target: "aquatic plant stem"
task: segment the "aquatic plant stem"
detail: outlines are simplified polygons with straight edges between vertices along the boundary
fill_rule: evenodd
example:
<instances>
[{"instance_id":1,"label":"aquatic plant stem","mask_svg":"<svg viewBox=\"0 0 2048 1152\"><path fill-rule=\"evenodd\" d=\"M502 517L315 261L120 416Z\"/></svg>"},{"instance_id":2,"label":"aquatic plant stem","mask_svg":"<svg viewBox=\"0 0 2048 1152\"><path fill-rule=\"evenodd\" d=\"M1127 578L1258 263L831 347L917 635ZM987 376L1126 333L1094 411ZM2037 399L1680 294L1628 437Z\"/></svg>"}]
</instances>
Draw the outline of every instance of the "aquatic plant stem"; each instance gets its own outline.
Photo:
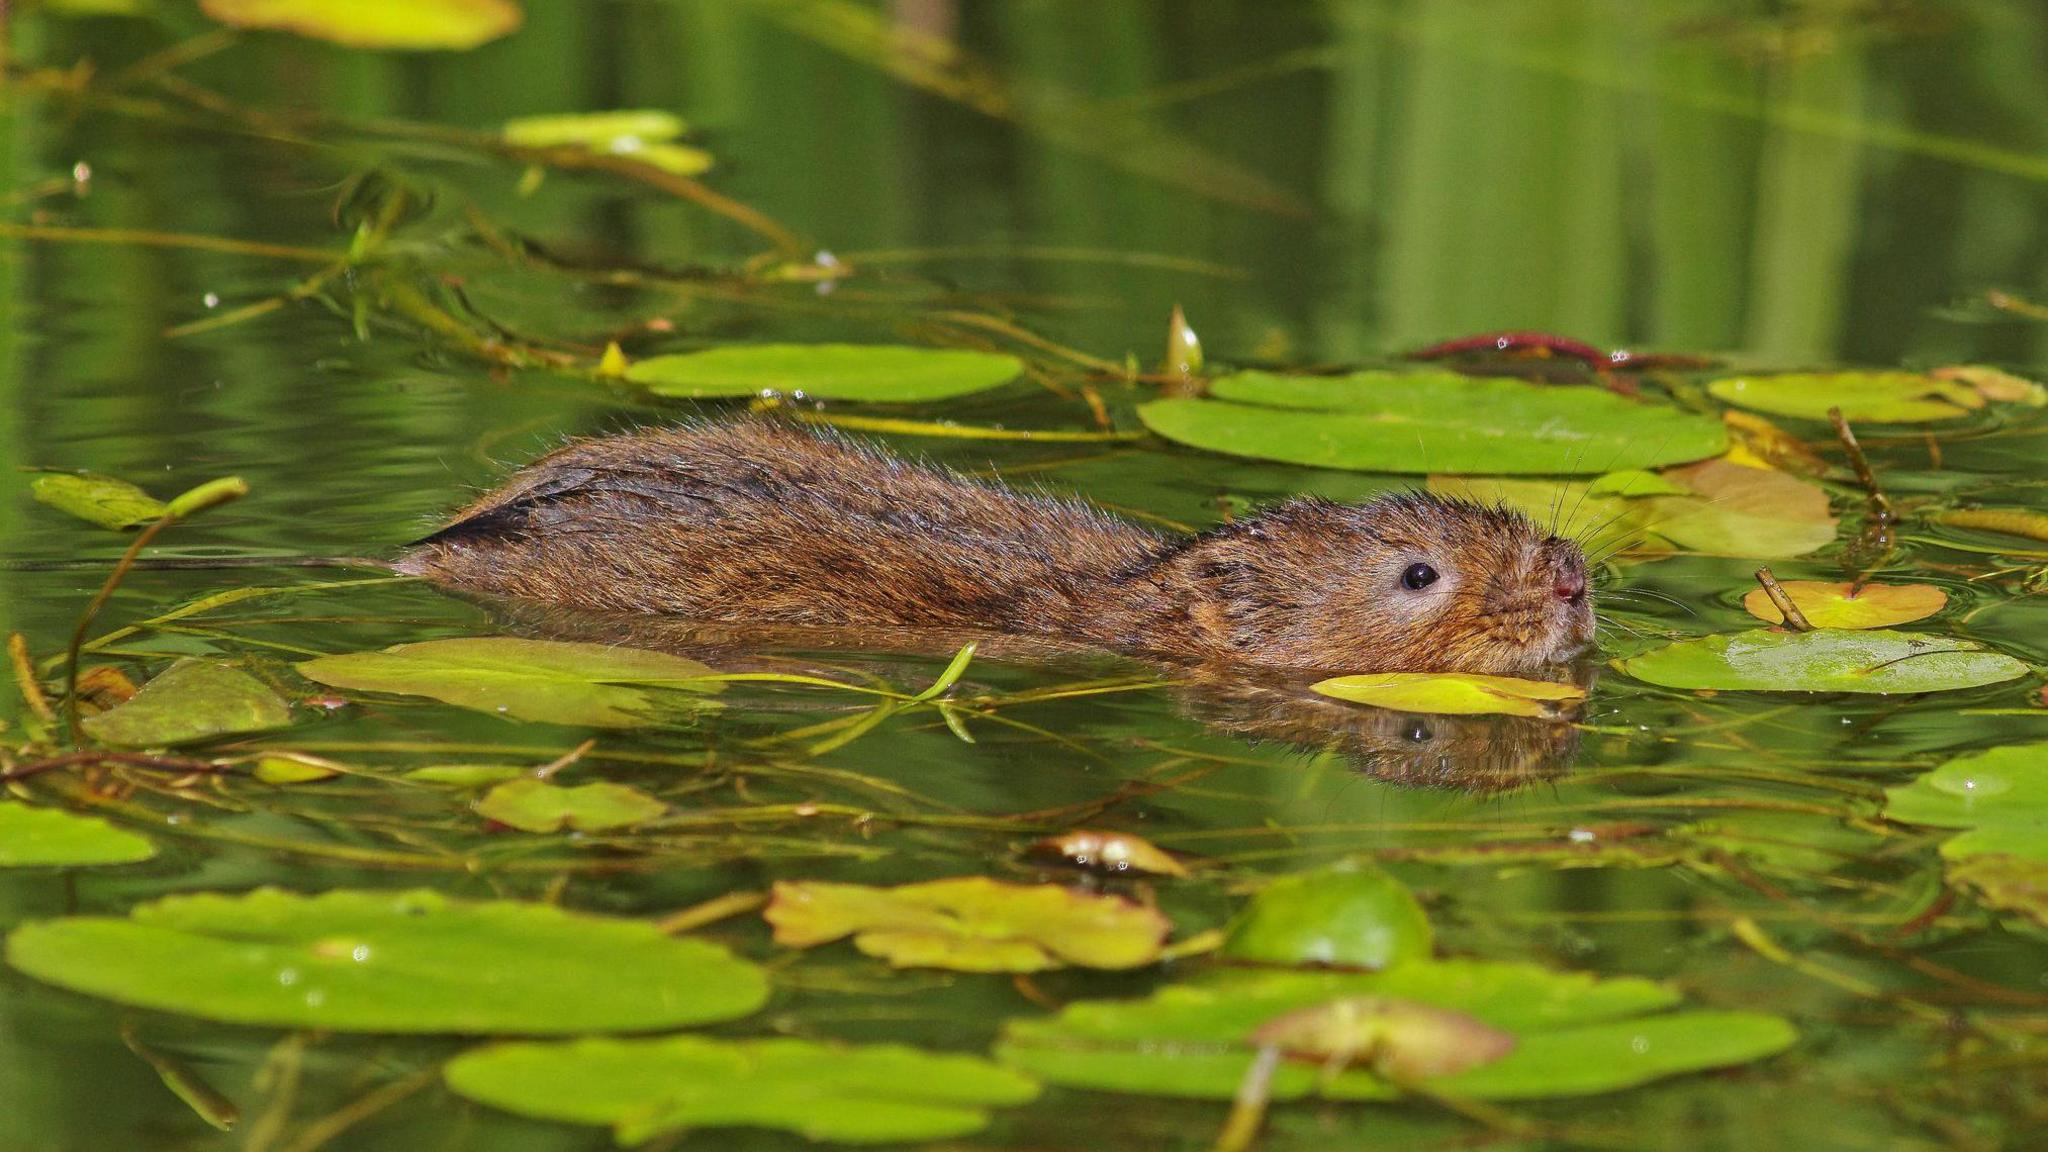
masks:
<instances>
[{"instance_id":1,"label":"aquatic plant stem","mask_svg":"<svg viewBox=\"0 0 2048 1152\"><path fill-rule=\"evenodd\" d=\"M78 696L77 687L80 655L92 623L134 564L142 549L167 527L176 522L176 517L167 514L142 529L118 561L78 619L67 648L65 690L63 700L66 737L74 747L83 738L78 715Z\"/></svg>"},{"instance_id":2,"label":"aquatic plant stem","mask_svg":"<svg viewBox=\"0 0 2048 1152\"><path fill-rule=\"evenodd\" d=\"M1773 575L1767 565L1756 570L1755 577L1782 617L1784 625L1795 632L1813 631L1814 627Z\"/></svg>"}]
</instances>

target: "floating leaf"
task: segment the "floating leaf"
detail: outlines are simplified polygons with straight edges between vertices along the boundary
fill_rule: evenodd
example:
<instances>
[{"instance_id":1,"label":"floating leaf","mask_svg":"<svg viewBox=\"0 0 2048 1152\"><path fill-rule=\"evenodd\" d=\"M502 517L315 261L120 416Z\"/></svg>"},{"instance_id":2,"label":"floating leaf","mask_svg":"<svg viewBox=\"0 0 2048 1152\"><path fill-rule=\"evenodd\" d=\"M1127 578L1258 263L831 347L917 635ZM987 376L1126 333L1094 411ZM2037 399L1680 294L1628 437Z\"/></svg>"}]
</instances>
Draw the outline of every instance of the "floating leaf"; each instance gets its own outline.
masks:
<instances>
[{"instance_id":1,"label":"floating leaf","mask_svg":"<svg viewBox=\"0 0 2048 1152\"><path fill-rule=\"evenodd\" d=\"M1139 415L1150 431L1178 443L1221 453L1316 467L1392 473L1522 473L1585 474L1611 469L1636 469L1712 456L1726 449L1726 433L1718 420L1670 406L1633 401L1600 388L1539 386L1504 379L1467 377L1452 373L1363 372L1341 377L1285 376L1247 371L1212 382L1210 399L1167 398L1140 405Z\"/></svg>"},{"instance_id":2,"label":"floating leaf","mask_svg":"<svg viewBox=\"0 0 2048 1152\"><path fill-rule=\"evenodd\" d=\"M201 10L217 21L238 28L281 31L358 48L408 50L467 50L508 34L520 26L524 14L515 0L350 0L345 4L328 0L201 0Z\"/></svg>"},{"instance_id":3,"label":"floating leaf","mask_svg":"<svg viewBox=\"0 0 2048 1152\"><path fill-rule=\"evenodd\" d=\"M1953 860L1981 854L2012 854L2048 865L2048 743L2003 746L1951 759L1907 784L1888 788L1884 816L1893 821L1967 830L1944 843L1941 854Z\"/></svg>"},{"instance_id":4,"label":"floating leaf","mask_svg":"<svg viewBox=\"0 0 2048 1152\"><path fill-rule=\"evenodd\" d=\"M115 478L96 474L48 473L36 477L31 483L31 491L37 501L99 526L114 530L136 527L160 519L168 509L166 505L135 485Z\"/></svg>"},{"instance_id":5,"label":"floating leaf","mask_svg":"<svg viewBox=\"0 0 2048 1152\"><path fill-rule=\"evenodd\" d=\"M0 867L77 866L123 864L150 859L157 851L148 839L115 827L99 818L0 800Z\"/></svg>"},{"instance_id":6,"label":"floating leaf","mask_svg":"<svg viewBox=\"0 0 2048 1152\"><path fill-rule=\"evenodd\" d=\"M1949 882L1967 889L1985 907L2017 913L2039 928L2048 928L2048 859L2001 853L1978 853L1951 861L1946 871ZM2010 926L2025 927L2015 921Z\"/></svg>"},{"instance_id":7,"label":"floating leaf","mask_svg":"<svg viewBox=\"0 0 2048 1152\"><path fill-rule=\"evenodd\" d=\"M286 753L265 754L257 759L251 771L254 778L263 783L275 785L289 785L324 781L342 774L343 766L322 758L300 753Z\"/></svg>"},{"instance_id":8,"label":"floating leaf","mask_svg":"<svg viewBox=\"0 0 2048 1152\"><path fill-rule=\"evenodd\" d=\"M1268 884L1230 924L1220 955L1236 960L1277 965L1321 964L1363 969L1380 969L1405 961L1427 959L1433 946L1433 932L1421 907L1401 883L1377 868L1341 866L1318 871L1284 876Z\"/></svg>"},{"instance_id":9,"label":"floating leaf","mask_svg":"<svg viewBox=\"0 0 2048 1152\"><path fill-rule=\"evenodd\" d=\"M522 1115L563 1122L611 1126L621 1144L637 1144L675 1130L745 1126L788 1130L813 1139L865 1144L934 1140L967 1135L986 1126L988 1108L1030 1102L1039 1092L1033 1079L976 1057L930 1053L897 1045L847 1046L792 1039L734 1041L678 1036L643 1040L585 1039L563 1044L509 1043L476 1049L452 1060L444 1070L449 1087L463 1096Z\"/></svg>"},{"instance_id":10,"label":"floating leaf","mask_svg":"<svg viewBox=\"0 0 2048 1152\"><path fill-rule=\"evenodd\" d=\"M726 347L641 360L628 368L625 378L663 396L695 398L752 396L766 393L801 394L820 399L905 403L946 399L991 389L1018 377L1024 365L1013 356L973 351L885 345L813 344L772 344Z\"/></svg>"},{"instance_id":11,"label":"floating leaf","mask_svg":"<svg viewBox=\"0 0 2048 1152\"><path fill-rule=\"evenodd\" d=\"M324 657L298 664L297 670L309 679L334 687L428 697L458 706L519 719L581 726L628 727L652 723L679 698L671 694L657 699L650 688L678 689L694 696L681 698L690 709L712 705L698 696L723 690L721 682L701 679L714 673L697 661L663 653L598 644L502 638L466 638L403 644L381 651Z\"/></svg>"},{"instance_id":12,"label":"floating leaf","mask_svg":"<svg viewBox=\"0 0 2048 1152\"><path fill-rule=\"evenodd\" d=\"M1466 1014L1393 997L1359 996L1339 998L1281 1015L1255 1028L1249 1038L1254 1045L1279 1047L1287 1056L1363 1066L1396 1083L1451 1075L1503 1058L1516 1044L1513 1034L1487 1025Z\"/></svg>"},{"instance_id":13,"label":"floating leaf","mask_svg":"<svg viewBox=\"0 0 2048 1152\"><path fill-rule=\"evenodd\" d=\"M246 481L237 476L228 476L201 483L172 498L166 505L166 515L176 519L185 519L219 506L235 501L248 494L250 489Z\"/></svg>"},{"instance_id":14,"label":"floating leaf","mask_svg":"<svg viewBox=\"0 0 2048 1152\"><path fill-rule=\"evenodd\" d=\"M1144 839L1128 833L1075 830L1056 836L1046 837L1031 844L1028 851L1034 855L1056 859L1088 870L1108 874L1117 874L1129 872L1180 877L1188 875L1187 869L1175 858Z\"/></svg>"},{"instance_id":15,"label":"floating leaf","mask_svg":"<svg viewBox=\"0 0 2048 1152\"><path fill-rule=\"evenodd\" d=\"M1820 628L1864 629L1888 627L1925 618L1938 612L1946 603L1946 593L1936 586L1921 584L1865 584L1860 589L1852 584L1793 580L1779 583L1809 623ZM1753 616L1775 625L1784 623L1782 616L1763 588L1755 588L1743 596L1743 607Z\"/></svg>"},{"instance_id":16,"label":"floating leaf","mask_svg":"<svg viewBox=\"0 0 2048 1152\"><path fill-rule=\"evenodd\" d=\"M42 981L121 1003L233 1023L347 1031L551 1034L670 1028L748 1015L766 1001L767 981L758 968L707 942L669 937L651 924L567 912L554 906L510 901L461 902L430 891L334 891L312 897L265 888L247 894L174 896L138 906L126 918L69 917L26 924L7 937L8 963Z\"/></svg>"},{"instance_id":17,"label":"floating leaf","mask_svg":"<svg viewBox=\"0 0 2048 1152\"><path fill-rule=\"evenodd\" d=\"M677 138L687 129L684 122L672 113L660 110L620 110L522 117L506 121L502 133L507 142L524 147L552 147L579 145L608 151L621 140L662 141Z\"/></svg>"},{"instance_id":18,"label":"floating leaf","mask_svg":"<svg viewBox=\"0 0 2048 1152\"><path fill-rule=\"evenodd\" d=\"M1344 676L1322 680L1311 685L1312 690L1325 696L1398 711L1439 714L1501 714L1542 718L1558 716L1560 710L1584 700L1586 690L1576 685L1498 676L1439 673L1385 673Z\"/></svg>"},{"instance_id":19,"label":"floating leaf","mask_svg":"<svg viewBox=\"0 0 2048 1152\"><path fill-rule=\"evenodd\" d=\"M2024 537L2048 542L2048 514L2025 509L1955 509L1935 513L1933 518L1936 522L1950 526Z\"/></svg>"},{"instance_id":20,"label":"floating leaf","mask_svg":"<svg viewBox=\"0 0 2048 1152\"><path fill-rule=\"evenodd\" d=\"M1829 408L1840 408L1845 419L1853 423L1912 423L1959 418L1984 405L1984 397L1969 385L1909 372L1843 372L1729 377L1711 382L1708 392L1724 401L1777 415L1820 420L1827 420Z\"/></svg>"},{"instance_id":21,"label":"floating leaf","mask_svg":"<svg viewBox=\"0 0 2048 1152\"><path fill-rule=\"evenodd\" d=\"M1066 965L1120 970L1150 963L1158 957L1171 924L1158 911L1115 896L1090 894L1054 885L1021 886L974 876L885 888L815 882L777 882L765 914L779 944L803 949L852 935L861 952L886 959L895 967L937 967L968 971L1032 972Z\"/></svg>"},{"instance_id":22,"label":"floating leaf","mask_svg":"<svg viewBox=\"0 0 2048 1152\"><path fill-rule=\"evenodd\" d=\"M127 747L169 747L231 735L268 731L287 726L293 721L288 704L262 682L238 669L195 659L181 659L146 685L124 704L81 721L86 734L103 743Z\"/></svg>"},{"instance_id":23,"label":"floating leaf","mask_svg":"<svg viewBox=\"0 0 2048 1152\"><path fill-rule=\"evenodd\" d=\"M1637 554L1656 554L1675 550L1758 559L1788 558L1807 554L1834 542L1837 526L1823 488L1780 472L1713 460L1652 473L1610 473L1586 485L1509 479L1431 476L1429 490L1486 503L1507 503L1546 524L1556 520L1562 533L1576 537L1591 552L1624 547Z\"/></svg>"},{"instance_id":24,"label":"floating leaf","mask_svg":"<svg viewBox=\"0 0 2048 1152\"><path fill-rule=\"evenodd\" d=\"M630 827L656 819L667 811L667 804L632 787L608 782L598 782L567 788L529 777L496 785L474 805L478 814L498 823L524 831L545 833L567 828L584 832L597 832Z\"/></svg>"},{"instance_id":25,"label":"floating leaf","mask_svg":"<svg viewBox=\"0 0 2048 1152\"><path fill-rule=\"evenodd\" d=\"M1463 1098L1530 1099L1584 1095L1623 1089L1674 1074L1744 1063L1781 1051L1797 1038L1779 1017L1739 1012L1667 1011L1679 999L1667 987L1632 978L1601 980L1519 964L1446 961L1406 963L1373 973L1227 972L1160 990L1145 1000L1076 1001L1052 1017L1013 1020L1006 1026L998 1057L1049 1082L1071 1087L1221 1100L1231 1099L1255 1057L1254 1036L1261 1027L1284 1015L1354 997L1393 998L1456 1012L1516 1038L1514 1050L1496 1061L1453 1075L1422 1078L1432 1092ZM1282 1061L1270 1082L1270 1098L1389 1099L1397 1088L1359 1066L1331 1071L1321 1059Z\"/></svg>"},{"instance_id":26,"label":"floating leaf","mask_svg":"<svg viewBox=\"0 0 2048 1152\"><path fill-rule=\"evenodd\" d=\"M2027 664L1969 641L1883 630L1818 629L1804 633L1755 629L1678 642L1616 663L1622 672L1649 683L1681 689L1878 693L1913 693L1962 689L2011 680L2031 671Z\"/></svg>"},{"instance_id":27,"label":"floating leaf","mask_svg":"<svg viewBox=\"0 0 2048 1152\"><path fill-rule=\"evenodd\" d=\"M2039 384L1994 367L1979 365L1954 365L1931 370L1928 375L1939 380L1960 383L1970 387L1986 400L2038 407L2048 404L2048 391Z\"/></svg>"},{"instance_id":28,"label":"floating leaf","mask_svg":"<svg viewBox=\"0 0 2048 1152\"><path fill-rule=\"evenodd\" d=\"M511 765L454 764L450 765L432 765L405 772L405 778L418 783L443 784L459 787L482 787L516 779L526 775L529 769Z\"/></svg>"}]
</instances>

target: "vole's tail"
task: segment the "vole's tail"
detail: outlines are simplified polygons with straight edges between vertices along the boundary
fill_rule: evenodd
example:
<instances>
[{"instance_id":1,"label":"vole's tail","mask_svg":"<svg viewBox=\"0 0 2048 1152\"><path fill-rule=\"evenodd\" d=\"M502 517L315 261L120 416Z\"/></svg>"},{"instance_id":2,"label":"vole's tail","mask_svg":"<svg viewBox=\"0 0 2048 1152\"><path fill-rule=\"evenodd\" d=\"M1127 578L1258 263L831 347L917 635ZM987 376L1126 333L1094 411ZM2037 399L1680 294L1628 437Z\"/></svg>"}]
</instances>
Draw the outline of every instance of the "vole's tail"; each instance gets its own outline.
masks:
<instances>
[{"instance_id":1,"label":"vole's tail","mask_svg":"<svg viewBox=\"0 0 2048 1152\"><path fill-rule=\"evenodd\" d=\"M131 571L218 570L268 568L284 569L307 568L362 568L396 572L398 568L394 561L359 557L332 557L237 555L215 557L193 556L142 557L131 564ZM110 570L116 561L111 559L73 560L0 560L0 571L27 572L93 572Z\"/></svg>"}]
</instances>

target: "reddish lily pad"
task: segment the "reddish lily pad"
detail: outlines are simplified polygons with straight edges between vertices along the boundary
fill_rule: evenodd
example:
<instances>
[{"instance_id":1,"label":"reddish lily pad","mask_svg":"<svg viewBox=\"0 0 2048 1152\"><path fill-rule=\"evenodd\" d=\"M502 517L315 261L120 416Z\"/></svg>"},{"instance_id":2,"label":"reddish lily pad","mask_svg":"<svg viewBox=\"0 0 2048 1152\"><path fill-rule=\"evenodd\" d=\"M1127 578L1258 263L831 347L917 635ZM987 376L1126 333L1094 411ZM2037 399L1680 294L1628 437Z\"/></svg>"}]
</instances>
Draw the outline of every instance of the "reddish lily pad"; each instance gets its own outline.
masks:
<instances>
[{"instance_id":1,"label":"reddish lily pad","mask_svg":"<svg viewBox=\"0 0 2048 1152\"><path fill-rule=\"evenodd\" d=\"M777 882L765 914L780 945L807 948L852 935L857 949L901 967L934 967L970 971L1030 972L1065 966L1117 969L1138 967L1157 960L1171 925L1158 911L1115 896L1091 894L1054 885L1022 886L969 876L889 888L816 882Z\"/></svg>"},{"instance_id":2,"label":"reddish lily pad","mask_svg":"<svg viewBox=\"0 0 2048 1152\"><path fill-rule=\"evenodd\" d=\"M1865 584L1861 588L1845 583L1793 580L1779 583L1809 623L1816 627L1852 629L1885 628L1930 617L1946 606L1947 594L1936 586L1921 584ZM1782 624L1784 619L1763 588L1755 588L1743 596L1743 607L1753 616L1772 624Z\"/></svg>"},{"instance_id":3,"label":"reddish lily pad","mask_svg":"<svg viewBox=\"0 0 2048 1152\"><path fill-rule=\"evenodd\" d=\"M1517 1045L1514 1035L1459 1012L1395 997L1354 996L1339 998L1283 1014L1257 1027L1249 1036L1254 1045L1279 1047L1289 1057L1318 1059L1337 1065L1360 1065L1395 1083L1453 1075L1505 1057Z\"/></svg>"}]
</instances>

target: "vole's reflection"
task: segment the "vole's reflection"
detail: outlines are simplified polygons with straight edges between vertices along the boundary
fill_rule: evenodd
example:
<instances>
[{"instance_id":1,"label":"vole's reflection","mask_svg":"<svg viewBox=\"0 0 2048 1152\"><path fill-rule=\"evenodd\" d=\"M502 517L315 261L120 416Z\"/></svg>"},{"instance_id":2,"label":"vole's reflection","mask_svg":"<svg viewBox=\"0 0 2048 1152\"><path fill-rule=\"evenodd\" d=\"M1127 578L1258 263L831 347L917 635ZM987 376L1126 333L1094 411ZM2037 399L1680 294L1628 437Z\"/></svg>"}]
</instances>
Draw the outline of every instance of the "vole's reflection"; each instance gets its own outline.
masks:
<instances>
[{"instance_id":1,"label":"vole's reflection","mask_svg":"<svg viewBox=\"0 0 2048 1152\"><path fill-rule=\"evenodd\" d=\"M1401 786L1496 794L1562 776L1571 768L1578 746L1578 732L1570 723L1517 717L1428 715L1393 711L1318 697L1302 682L1268 681L1185 666L1154 667L1167 678L1184 714L1209 727L1256 743L1342 756L1360 774ZM843 678L849 668L885 674L889 669L861 667L893 655L945 656L974 641L980 659L1064 668L1087 678L1100 677L1106 657L1098 650L1028 637L920 629L831 629L703 623L656 616L597 614L526 602L500 601L486 606L511 632L535 638L596 643L661 651L694 659L722 672L780 672Z\"/></svg>"}]
</instances>

